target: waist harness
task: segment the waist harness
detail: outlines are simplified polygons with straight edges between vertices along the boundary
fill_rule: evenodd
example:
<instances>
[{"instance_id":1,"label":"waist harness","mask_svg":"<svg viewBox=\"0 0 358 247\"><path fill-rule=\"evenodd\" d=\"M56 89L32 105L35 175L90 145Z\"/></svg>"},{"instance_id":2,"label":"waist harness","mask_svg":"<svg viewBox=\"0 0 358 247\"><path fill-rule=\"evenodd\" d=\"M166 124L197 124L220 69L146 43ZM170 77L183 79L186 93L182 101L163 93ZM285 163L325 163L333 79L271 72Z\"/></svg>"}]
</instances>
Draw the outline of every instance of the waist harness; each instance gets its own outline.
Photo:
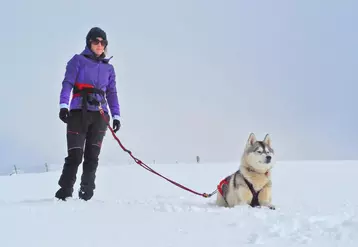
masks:
<instances>
[{"instance_id":1,"label":"waist harness","mask_svg":"<svg viewBox=\"0 0 358 247\"><path fill-rule=\"evenodd\" d=\"M220 193L223 197L226 203L228 204L226 200L226 197L228 190L229 183L231 178L233 179L233 184L235 188L237 186L236 181L236 176L241 174L240 171L237 172L233 175L235 176L228 176L221 181L218 185L217 188ZM250 190L253 196L251 201L250 204L251 207L256 207L260 206L258 198L259 194L261 190L257 191L256 192L252 184L243 176L242 176L246 184Z\"/></svg>"},{"instance_id":2,"label":"waist harness","mask_svg":"<svg viewBox=\"0 0 358 247\"><path fill-rule=\"evenodd\" d=\"M76 82L73 89L73 98L78 97L82 97L82 120L83 126L84 128L86 123L87 117L88 105L86 104L100 106L98 105L102 104L106 103L105 98L105 93L103 90L95 88L93 85L84 83L80 83ZM102 101L99 101L90 94L98 94L102 97Z\"/></svg>"}]
</instances>

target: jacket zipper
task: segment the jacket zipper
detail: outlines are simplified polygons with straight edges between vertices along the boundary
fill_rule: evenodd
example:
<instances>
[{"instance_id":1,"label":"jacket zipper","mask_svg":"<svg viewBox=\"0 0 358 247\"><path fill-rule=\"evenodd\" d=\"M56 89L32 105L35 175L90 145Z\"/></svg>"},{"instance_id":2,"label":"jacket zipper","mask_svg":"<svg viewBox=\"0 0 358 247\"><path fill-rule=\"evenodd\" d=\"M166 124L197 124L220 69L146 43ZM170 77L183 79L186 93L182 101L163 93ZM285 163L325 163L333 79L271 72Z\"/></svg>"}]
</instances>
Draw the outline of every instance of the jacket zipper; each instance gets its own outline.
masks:
<instances>
[{"instance_id":1,"label":"jacket zipper","mask_svg":"<svg viewBox=\"0 0 358 247\"><path fill-rule=\"evenodd\" d=\"M99 88L101 88L100 85L99 81L100 69L100 61L98 64L98 68L97 81L97 88L101 89Z\"/></svg>"}]
</instances>

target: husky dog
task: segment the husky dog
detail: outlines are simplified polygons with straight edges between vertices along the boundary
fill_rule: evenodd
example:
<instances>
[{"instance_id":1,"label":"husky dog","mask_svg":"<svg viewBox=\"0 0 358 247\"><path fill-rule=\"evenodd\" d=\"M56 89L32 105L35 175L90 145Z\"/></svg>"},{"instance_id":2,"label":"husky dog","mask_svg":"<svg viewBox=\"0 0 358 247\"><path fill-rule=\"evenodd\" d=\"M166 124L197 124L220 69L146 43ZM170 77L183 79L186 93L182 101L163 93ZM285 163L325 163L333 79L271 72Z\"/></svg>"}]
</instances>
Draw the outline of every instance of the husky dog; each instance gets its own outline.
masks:
<instances>
[{"instance_id":1,"label":"husky dog","mask_svg":"<svg viewBox=\"0 0 358 247\"><path fill-rule=\"evenodd\" d=\"M216 202L217 206L229 207L233 207L237 205L249 205L253 207L267 207L271 209L275 209L274 205L271 204L272 196L271 169L274 163L274 152L269 134L266 135L263 141L258 141L254 133L250 133L241 160L240 168L234 173L228 176L221 181L218 186L218 190Z\"/></svg>"}]
</instances>

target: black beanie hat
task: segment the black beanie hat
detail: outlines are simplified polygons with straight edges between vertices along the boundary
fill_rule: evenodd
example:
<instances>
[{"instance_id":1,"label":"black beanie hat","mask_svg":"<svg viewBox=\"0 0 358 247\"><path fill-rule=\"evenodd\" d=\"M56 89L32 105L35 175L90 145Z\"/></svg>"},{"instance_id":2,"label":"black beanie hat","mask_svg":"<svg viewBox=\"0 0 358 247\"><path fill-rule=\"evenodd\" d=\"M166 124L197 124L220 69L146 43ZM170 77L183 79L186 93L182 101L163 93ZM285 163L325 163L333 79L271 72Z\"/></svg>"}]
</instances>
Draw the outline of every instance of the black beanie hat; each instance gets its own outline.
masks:
<instances>
[{"instance_id":1,"label":"black beanie hat","mask_svg":"<svg viewBox=\"0 0 358 247\"><path fill-rule=\"evenodd\" d=\"M97 27L92 27L94 28L91 28L86 37L86 44L89 48L90 46L90 42L91 38L93 40L97 38L97 37L101 37L103 40L107 40L107 38L106 34L101 28ZM107 42L108 44L108 41Z\"/></svg>"}]
</instances>

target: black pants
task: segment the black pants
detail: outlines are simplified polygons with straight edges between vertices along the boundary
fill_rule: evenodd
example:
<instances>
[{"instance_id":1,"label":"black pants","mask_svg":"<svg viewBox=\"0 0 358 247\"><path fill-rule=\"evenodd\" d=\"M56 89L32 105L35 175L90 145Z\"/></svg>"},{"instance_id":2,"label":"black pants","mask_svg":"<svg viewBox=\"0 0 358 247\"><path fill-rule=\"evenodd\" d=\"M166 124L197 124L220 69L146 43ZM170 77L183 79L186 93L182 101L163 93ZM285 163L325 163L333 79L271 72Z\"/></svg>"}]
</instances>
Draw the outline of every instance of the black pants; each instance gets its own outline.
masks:
<instances>
[{"instance_id":1,"label":"black pants","mask_svg":"<svg viewBox=\"0 0 358 247\"><path fill-rule=\"evenodd\" d=\"M76 176L79 166L82 162L84 156L83 165L83 172L81 178L81 188L85 190L95 190L95 185L96 171L98 166L98 162L102 144L107 128L106 123L99 112L88 112L84 124L82 121L82 112L74 110L70 112L67 125L67 146L68 152L58 184L63 188L72 189L76 181ZM105 113L106 119L109 119L109 115Z\"/></svg>"}]
</instances>

